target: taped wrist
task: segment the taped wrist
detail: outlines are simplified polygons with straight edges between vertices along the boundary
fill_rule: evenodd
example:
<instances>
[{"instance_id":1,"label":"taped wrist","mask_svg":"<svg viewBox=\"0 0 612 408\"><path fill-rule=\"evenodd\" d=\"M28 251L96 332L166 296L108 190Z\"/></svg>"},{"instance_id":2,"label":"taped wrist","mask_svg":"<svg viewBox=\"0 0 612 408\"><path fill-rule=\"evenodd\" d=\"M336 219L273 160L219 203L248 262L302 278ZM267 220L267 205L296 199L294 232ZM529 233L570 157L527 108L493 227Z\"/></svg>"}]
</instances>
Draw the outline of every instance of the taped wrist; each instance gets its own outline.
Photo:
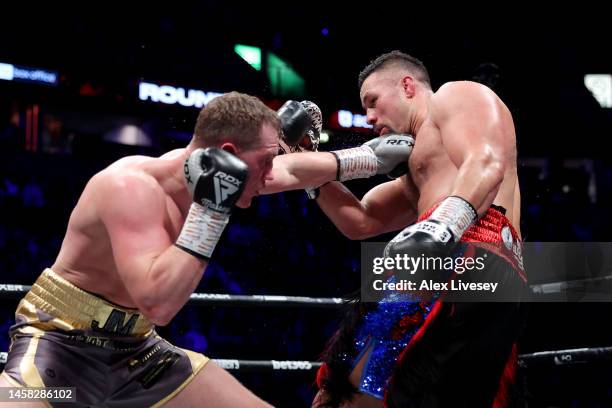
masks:
<instances>
[{"instance_id":1,"label":"taped wrist","mask_svg":"<svg viewBox=\"0 0 612 408\"><path fill-rule=\"evenodd\" d=\"M196 203L192 203L180 234L176 242L176 246L197 257L208 260L211 256L217 243L218 242L225 227L229 221L229 214L216 211Z\"/></svg>"},{"instance_id":2,"label":"taped wrist","mask_svg":"<svg viewBox=\"0 0 612 408\"><path fill-rule=\"evenodd\" d=\"M370 177L377 174L378 166L378 160L372 149L368 146L360 146L358 147L334 151L330 152L335 155L337 162L337 175L336 177L338 181L344 181L353 179Z\"/></svg>"},{"instance_id":3,"label":"taped wrist","mask_svg":"<svg viewBox=\"0 0 612 408\"><path fill-rule=\"evenodd\" d=\"M441 202L439 206L434 211L428 220L435 220L447 226L453 235L453 238L455 242L459 241L464 232L468 229L477 218L477 213L474 207L469 202L458 196L450 196Z\"/></svg>"}]
</instances>

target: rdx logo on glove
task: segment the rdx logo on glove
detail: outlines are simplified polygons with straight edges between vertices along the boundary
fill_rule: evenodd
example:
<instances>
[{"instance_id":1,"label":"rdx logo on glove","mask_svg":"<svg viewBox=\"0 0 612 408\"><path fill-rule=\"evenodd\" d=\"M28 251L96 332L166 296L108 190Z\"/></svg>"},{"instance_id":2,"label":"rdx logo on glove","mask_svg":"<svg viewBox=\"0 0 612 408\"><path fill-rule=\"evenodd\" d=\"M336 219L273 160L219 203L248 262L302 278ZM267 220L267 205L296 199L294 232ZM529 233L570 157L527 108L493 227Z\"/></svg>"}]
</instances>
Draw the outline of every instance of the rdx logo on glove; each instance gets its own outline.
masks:
<instances>
[{"instance_id":1,"label":"rdx logo on glove","mask_svg":"<svg viewBox=\"0 0 612 408\"><path fill-rule=\"evenodd\" d=\"M390 139L386 140L385 144L396 145L409 145L411 146L415 144L410 140L402 139L394 139L388 138Z\"/></svg>"},{"instance_id":2,"label":"rdx logo on glove","mask_svg":"<svg viewBox=\"0 0 612 408\"><path fill-rule=\"evenodd\" d=\"M215 175L214 182L216 203L219 204L228 198L227 197L235 193L241 185L241 181L230 175L219 170Z\"/></svg>"},{"instance_id":3,"label":"rdx logo on glove","mask_svg":"<svg viewBox=\"0 0 612 408\"><path fill-rule=\"evenodd\" d=\"M185 160L184 167L184 175L186 182L188 185L193 183L192 177L191 177L189 169L189 163L186 161Z\"/></svg>"}]
</instances>

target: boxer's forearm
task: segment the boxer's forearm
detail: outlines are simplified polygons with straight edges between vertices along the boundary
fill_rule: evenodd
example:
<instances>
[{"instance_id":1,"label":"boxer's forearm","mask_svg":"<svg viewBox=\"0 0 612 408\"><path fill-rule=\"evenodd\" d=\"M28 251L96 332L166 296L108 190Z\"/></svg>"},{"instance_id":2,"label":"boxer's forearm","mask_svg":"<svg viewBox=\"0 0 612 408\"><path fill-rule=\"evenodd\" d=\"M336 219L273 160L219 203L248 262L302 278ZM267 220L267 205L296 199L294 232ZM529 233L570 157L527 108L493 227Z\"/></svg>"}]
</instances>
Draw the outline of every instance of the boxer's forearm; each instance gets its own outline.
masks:
<instances>
[{"instance_id":1,"label":"boxer's forearm","mask_svg":"<svg viewBox=\"0 0 612 408\"><path fill-rule=\"evenodd\" d=\"M498 192L503 180L505 166L501 160L497 160L490 156L473 156L462 163L454 183L451 195L458 196L468 201L477 211L479 215L483 215L493 202Z\"/></svg>"},{"instance_id":2,"label":"boxer's forearm","mask_svg":"<svg viewBox=\"0 0 612 408\"><path fill-rule=\"evenodd\" d=\"M269 194L284 191L302 189L309 187L316 187L336 179L337 173L337 161L334 155L326 152L304 152L302 153L295 153L278 156L274 160L270 179L266 181L265 188L259 193L264 194Z\"/></svg>"},{"instance_id":3,"label":"boxer's forearm","mask_svg":"<svg viewBox=\"0 0 612 408\"><path fill-rule=\"evenodd\" d=\"M372 189L359 201L348 189L338 182L334 182L321 187L317 202L323 211L343 234L349 238L356 240L368 238L388 232L399 230L414 222L417 217L416 205L417 197L407 191L407 178L404 177L380 184Z\"/></svg>"},{"instance_id":4,"label":"boxer's forearm","mask_svg":"<svg viewBox=\"0 0 612 408\"><path fill-rule=\"evenodd\" d=\"M321 209L340 231L348 238L354 240L360 240L376 234L373 228L374 224L365 207L360 200L341 183L337 182L333 182L321 187L317 202Z\"/></svg>"},{"instance_id":5,"label":"boxer's forearm","mask_svg":"<svg viewBox=\"0 0 612 408\"><path fill-rule=\"evenodd\" d=\"M156 325L165 326L187 302L199 283L208 264L205 260L192 255L173 245L166 250L153 262L139 291L137 303L141 312Z\"/></svg>"}]
</instances>

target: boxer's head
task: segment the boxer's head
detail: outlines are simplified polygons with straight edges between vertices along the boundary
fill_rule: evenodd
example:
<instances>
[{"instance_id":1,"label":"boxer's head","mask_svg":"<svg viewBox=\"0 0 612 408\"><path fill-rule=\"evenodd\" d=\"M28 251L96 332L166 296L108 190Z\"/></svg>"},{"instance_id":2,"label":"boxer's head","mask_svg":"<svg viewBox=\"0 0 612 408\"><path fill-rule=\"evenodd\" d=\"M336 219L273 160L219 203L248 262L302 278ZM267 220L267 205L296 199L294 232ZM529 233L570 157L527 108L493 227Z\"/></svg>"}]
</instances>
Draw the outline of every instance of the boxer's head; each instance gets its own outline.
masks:
<instances>
[{"instance_id":1,"label":"boxer's head","mask_svg":"<svg viewBox=\"0 0 612 408\"><path fill-rule=\"evenodd\" d=\"M218 147L236 155L248 165L249 175L245 189L236 205L243 208L249 206L253 197L263 188L265 181L270 175L272 167L272 161L278 152L281 129L280 121L277 114L255 97L236 92L232 92L213 99L199 114L190 148L209 147Z\"/></svg>"},{"instance_id":2,"label":"boxer's head","mask_svg":"<svg viewBox=\"0 0 612 408\"><path fill-rule=\"evenodd\" d=\"M393 51L382 55L373 60L361 71L359 78L360 98L363 106L366 111L368 123L374 126L374 130L381 135L387 133L410 133L409 122L418 109L415 103L416 97L424 90L431 91L430 79L426 68L420 60L399 51Z\"/></svg>"}]
</instances>

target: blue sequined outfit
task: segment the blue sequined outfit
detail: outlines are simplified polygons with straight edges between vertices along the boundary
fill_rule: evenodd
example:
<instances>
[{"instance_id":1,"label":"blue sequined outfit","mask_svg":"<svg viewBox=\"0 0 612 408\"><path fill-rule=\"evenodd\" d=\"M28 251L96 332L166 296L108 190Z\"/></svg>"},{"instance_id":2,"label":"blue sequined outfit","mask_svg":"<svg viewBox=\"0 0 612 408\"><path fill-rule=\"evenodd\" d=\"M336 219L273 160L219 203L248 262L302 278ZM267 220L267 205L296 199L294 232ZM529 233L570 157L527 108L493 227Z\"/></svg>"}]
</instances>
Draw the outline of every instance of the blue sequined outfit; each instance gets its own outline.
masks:
<instances>
[{"instance_id":1,"label":"blue sequined outfit","mask_svg":"<svg viewBox=\"0 0 612 408\"><path fill-rule=\"evenodd\" d=\"M364 316L363 321L357 329L354 344L357 354L350 362L353 369L365 354L369 352L359 383L359 391L383 400L386 385L398 357L424 322L432 308L435 300L426 303L413 300L409 294L396 292L387 295L379 301L375 308Z\"/></svg>"}]
</instances>

